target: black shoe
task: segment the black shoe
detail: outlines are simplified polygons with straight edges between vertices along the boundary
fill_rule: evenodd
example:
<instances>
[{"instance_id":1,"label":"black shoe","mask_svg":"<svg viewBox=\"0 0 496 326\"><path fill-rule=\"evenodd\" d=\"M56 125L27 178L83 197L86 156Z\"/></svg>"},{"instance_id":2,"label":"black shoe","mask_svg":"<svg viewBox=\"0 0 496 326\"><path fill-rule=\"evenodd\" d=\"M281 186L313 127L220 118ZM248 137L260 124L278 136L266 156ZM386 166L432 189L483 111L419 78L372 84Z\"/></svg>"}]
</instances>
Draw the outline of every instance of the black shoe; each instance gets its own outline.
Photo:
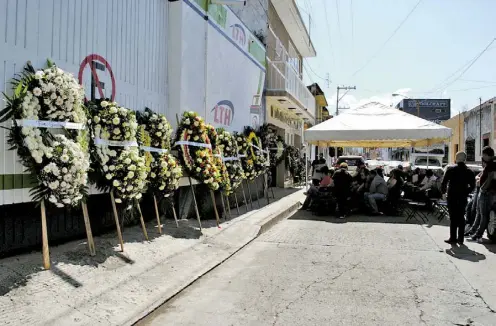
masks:
<instances>
[{"instance_id":1,"label":"black shoe","mask_svg":"<svg viewBox=\"0 0 496 326\"><path fill-rule=\"evenodd\" d=\"M457 242L457 240L453 239L447 239L449 240L445 240L444 242L450 244L458 243Z\"/></svg>"},{"instance_id":2,"label":"black shoe","mask_svg":"<svg viewBox=\"0 0 496 326\"><path fill-rule=\"evenodd\" d=\"M463 245L464 243L464 239L458 239L457 242L459 245Z\"/></svg>"}]
</instances>

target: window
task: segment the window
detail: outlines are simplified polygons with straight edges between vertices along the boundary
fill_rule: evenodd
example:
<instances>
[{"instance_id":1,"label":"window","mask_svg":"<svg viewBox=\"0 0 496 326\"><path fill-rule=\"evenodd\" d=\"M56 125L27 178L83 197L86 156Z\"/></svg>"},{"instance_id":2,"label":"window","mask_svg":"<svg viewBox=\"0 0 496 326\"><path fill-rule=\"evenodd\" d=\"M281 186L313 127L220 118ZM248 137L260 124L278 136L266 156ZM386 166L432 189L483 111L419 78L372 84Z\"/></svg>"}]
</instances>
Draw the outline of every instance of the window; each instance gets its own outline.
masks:
<instances>
[{"instance_id":1,"label":"window","mask_svg":"<svg viewBox=\"0 0 496 326\"><path fill-rule=\"evenodd\" d=\"M434 158L420 157L415 160L415 165L420 166L424 166L439 167L441 166L441 164L439 160ZM428 162L427 160L428 158Z\"/></svg>"},{"instance_id":2,"label":"window","mask_svg":"<svg viewBox=\"0 0 496 326\"><path fill-rule=\"evenodd\" d=\"M476 161L475 160L475 139L470 139L465 142L465 149L467 156L467 161L472 162Z\"/></svg>"},{"instance_id":3,"label":"window","mask_svg":"<svg viewBox=\"0 0 496 326\"><path fill-rule=\"evenodd\" d=\"M294 46L290 43L289 45L289 49L288 54L289 55L288 59L288 63L294 70L297 74L299 74L300 66L300 57Z\"/></svg>"}]
</instances>

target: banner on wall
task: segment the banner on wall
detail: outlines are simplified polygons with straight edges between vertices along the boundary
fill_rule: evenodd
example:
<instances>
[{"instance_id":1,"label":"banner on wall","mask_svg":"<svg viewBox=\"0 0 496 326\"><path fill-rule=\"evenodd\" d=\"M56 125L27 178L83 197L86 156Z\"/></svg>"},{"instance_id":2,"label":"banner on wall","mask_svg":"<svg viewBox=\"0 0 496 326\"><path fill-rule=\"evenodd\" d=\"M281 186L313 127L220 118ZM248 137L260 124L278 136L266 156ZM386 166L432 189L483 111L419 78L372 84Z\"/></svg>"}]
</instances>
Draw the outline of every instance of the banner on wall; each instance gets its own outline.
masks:
<instances>
[{"instance_id":1,"label":"banner on wall","mask_svg":"<svg viewBox=\"0 0 496 326\"><path fill-rule=\"evenodd\" d=\"M243 127L249 125L256 129L263 123L262 108L262 95L265 78L265 67L253 54L253 46L264 48L259 42L234 14L225 6L216 6L208 9L213 23L208 25L207 45L206 110L206 120L217 128L218 126L230 131L242 131Z\"/></svg>"}]
</instances>

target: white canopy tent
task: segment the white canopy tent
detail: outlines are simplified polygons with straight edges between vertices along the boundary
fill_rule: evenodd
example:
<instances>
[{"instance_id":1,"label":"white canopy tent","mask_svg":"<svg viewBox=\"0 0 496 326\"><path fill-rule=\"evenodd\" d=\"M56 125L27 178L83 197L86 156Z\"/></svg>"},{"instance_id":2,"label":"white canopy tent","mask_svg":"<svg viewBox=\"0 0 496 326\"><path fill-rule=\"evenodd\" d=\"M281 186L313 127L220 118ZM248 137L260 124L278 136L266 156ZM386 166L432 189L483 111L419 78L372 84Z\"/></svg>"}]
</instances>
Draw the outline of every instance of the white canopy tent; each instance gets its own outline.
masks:
<instances>
[{"instance_id":1,"label":"white canopy tent","mask_svg":"<svg viewBox=\"0 0 496 326\"><path fill-rule=\"evenodd\" d=\"M406 147L413 147L428 146L447 142L453 133L451 129L388 106L375 102L371 102L326 121L306 130L304 135L306 143L323 147Z\"/></svg>"}]
</instances>

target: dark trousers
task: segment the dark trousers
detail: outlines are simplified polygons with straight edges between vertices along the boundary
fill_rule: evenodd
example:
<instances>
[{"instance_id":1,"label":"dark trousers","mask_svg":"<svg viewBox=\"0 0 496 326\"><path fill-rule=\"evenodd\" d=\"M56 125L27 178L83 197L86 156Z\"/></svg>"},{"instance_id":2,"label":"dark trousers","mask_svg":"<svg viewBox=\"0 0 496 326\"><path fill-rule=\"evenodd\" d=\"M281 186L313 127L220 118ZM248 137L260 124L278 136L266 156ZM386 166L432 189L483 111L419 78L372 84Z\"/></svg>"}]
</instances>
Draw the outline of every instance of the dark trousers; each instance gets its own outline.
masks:
<instances>
[{"instance_id":1,"label":"dark trousers","mask_svg":"<svg viewBox=\"0 0 496 326\"><path fill-rule=\"evenodd\" d=\"M466 223L470 226L472 226L475 220L477 212L479 189L477 189L474 194L471 201L466 207L466 217L467 215Z\"/></svg>"},{"instance_id":2,"label":"dark trousers","mask_svg":"<svg viewBox=\"0 0 496 326\"><path fill-rule=\"evenodd\" d=\"M338 207L338 212L340 216L344 216L348 214L348 203L347 198L348 200L348 194L346 193L337 193L336 195L336 199Z\"/></svg>"},{"instance_id":3,"label":"dark trousers","mask_svg":"<svg viewBox=\"0 0 496 326\"><path fill-rule=\"evenodd\" d=\"M448 197L448 209L450 217L450 240L454 240L458 239L459 241L463 241L464 237L465 229L465 219L464 215L467 202L467 198L452 198Z\"/></svg>"}]
</instances>

